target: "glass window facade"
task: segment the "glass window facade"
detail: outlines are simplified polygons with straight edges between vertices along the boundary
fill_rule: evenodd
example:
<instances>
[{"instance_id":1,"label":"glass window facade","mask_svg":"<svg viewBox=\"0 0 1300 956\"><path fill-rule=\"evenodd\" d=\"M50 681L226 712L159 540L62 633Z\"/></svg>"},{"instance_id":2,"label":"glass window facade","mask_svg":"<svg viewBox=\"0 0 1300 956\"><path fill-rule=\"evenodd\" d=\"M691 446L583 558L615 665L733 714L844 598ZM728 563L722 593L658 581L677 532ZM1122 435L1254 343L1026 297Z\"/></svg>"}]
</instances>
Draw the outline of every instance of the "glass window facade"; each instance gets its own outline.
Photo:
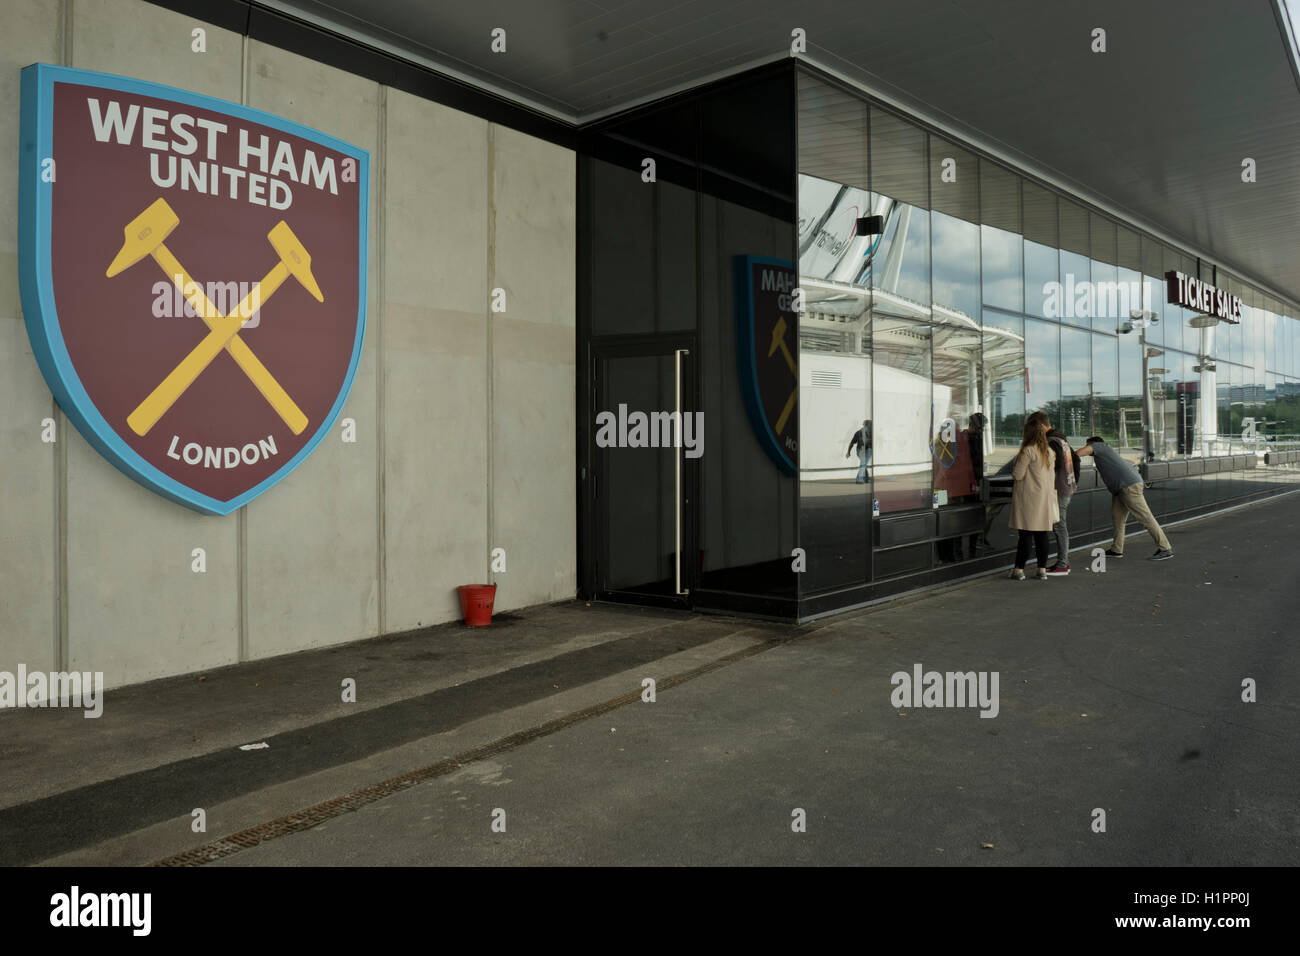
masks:
<instances>
[{"instance_id":1,"label":"glass window facade","mask_svg":"<svg viewBox=\"0 0 1300 956\"><path fill-rule=\"evenodd\" d=\"M1297 309L1163 241L798 64L755 71L588 127L579 164L579 404L586 430L580 450L580 567L584 592L613 599L803 618L1005 564L1016 538L1007 526L1010 474L1027 414L1040 409L1076 444L1096 434L1149 472L1151 506L1162 518L1200 513L1230 499L1284 490L1286 475L1300 481L1300 461L1256 468L1267 452L1300 447L1300 334ZM682 457L666 442L636 444L628 416L628 444L601 444L595 416L642 408L671 422L671 414L698 415L707 438L699 457ZM1199 276L1244 298L1242 323L1211 324L1167 301L1164 274L1171 269ZM1104 542L1110 531L1110 498L1089 470L1067 513L1074 544ZM656 178L643 176L645 158L656 160Z\"/></svg>"},{"instance_id":2,"label":"glass window facade","mask_svg":"<svg viewBox=\"0 0 1300 956\"><path fill-rule=\"evenodd\" d=\"M1166 270L1197 274L1196 258L846 89L801 70L799 82L799 277L805 304L800 316L800 362L816 376L801 407L801 435L819 436L801 460L801 515L838 513L845 527L869 529L858 542L838 540L836 573L803 577L803 595L944 567L1011 546L994 487L1011 468L1026 413L1041 409L1076 443L1098 434L1135 462L1189 460L1264 450L1251 434L1300 443L1299 346L1295 310L1226 275L1203 271L1206 280L1235 290L1248 303L1241 324L1202 328L1190 323L1194 313L1166 303ZM1238 476L1230 485L1219 477L1199 481L1195 493L1170 485L1155 493L1165 512L1200 507L1223 492L1249 493L1250 484ZM1070 518L1084 529L1107 527L1109 503L1084 501ZM851 444L865 426L872 438L869 448Z\"/></svg>"}]
</instances>

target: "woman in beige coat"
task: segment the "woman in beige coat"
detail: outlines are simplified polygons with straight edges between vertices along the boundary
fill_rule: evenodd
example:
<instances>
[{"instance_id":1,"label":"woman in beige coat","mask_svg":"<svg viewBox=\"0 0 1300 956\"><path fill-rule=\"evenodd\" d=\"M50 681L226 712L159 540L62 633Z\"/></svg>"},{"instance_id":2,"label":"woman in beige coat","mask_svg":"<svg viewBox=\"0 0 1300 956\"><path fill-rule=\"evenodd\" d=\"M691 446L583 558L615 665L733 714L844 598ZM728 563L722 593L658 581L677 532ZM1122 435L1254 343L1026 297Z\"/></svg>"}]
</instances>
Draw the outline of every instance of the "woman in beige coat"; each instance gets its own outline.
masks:
<instances>
[{"instance_id":1,"label":"woman in beige coat","mask_svg":"<svg viewBox=\"0 0 1300 956\"><path fill-rule=\"evenodd\" d=\"M1052 451L1045 436L1052 426L1046 413L1037 410L1026 419L1022 443L1013 469L1014 487L1008 526L1019 531L1019 537L1015 565L1010 577L1021 582L1025 579L1024 569L1032 546L1036 553L1038 579L1045 581L1048 557L1048 533L1060 517L1056 493Z\"/></svg>"}]
</instances>

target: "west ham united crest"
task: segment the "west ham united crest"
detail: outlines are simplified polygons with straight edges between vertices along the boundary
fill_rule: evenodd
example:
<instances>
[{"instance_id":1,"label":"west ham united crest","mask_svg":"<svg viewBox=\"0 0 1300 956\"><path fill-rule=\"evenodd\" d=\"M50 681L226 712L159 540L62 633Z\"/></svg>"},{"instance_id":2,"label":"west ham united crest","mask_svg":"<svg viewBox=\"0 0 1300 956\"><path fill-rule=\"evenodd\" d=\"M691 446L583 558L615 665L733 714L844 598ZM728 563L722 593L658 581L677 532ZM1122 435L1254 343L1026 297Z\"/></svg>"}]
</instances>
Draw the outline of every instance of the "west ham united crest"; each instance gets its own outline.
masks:
<instances>
[{"instance_id":1,"label":"west ham united crest","mask_svg":"<svg viewBox=\"0 0 1300 956\"><path fill-rule=\"evenodd\" d=\"M736 258L738 317L737 341L740 387L753 430L764 450L783 472L790 475L798 474L798 323L793 298L797 283L797 275L791 262L767 257L740 256Z\"/></svg>"},{"instance_id":2,"label":"west ham united crest","mask_svg":"<svg viewBox=\"0 0 1300 956\"><path fill-rule=\"evenodd\" d=\"M168 498L209 514L228 514L270 488L303 461L329 430L348 395L364 338L369 153L324 134L256 110L155 84L66 68L34 64L22 71L20 270L23 310L36 358L60 406L89 442L124 473Z\"/></svg>"}]
</instances>

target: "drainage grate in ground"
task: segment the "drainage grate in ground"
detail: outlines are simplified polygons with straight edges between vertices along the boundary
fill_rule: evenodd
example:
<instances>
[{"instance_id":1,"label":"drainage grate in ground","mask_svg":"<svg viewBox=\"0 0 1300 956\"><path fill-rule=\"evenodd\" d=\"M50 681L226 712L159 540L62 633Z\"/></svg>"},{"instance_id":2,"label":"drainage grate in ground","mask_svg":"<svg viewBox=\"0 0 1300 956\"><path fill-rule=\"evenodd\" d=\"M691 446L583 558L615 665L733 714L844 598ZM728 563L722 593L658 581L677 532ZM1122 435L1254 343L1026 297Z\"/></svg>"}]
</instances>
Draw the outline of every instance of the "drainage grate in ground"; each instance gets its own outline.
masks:
<instances>
[{"instance_id":1,"label":"drainage grate in ground","mask_svg":"<svg viewBox=\"0 0 1300 956\"><path fill-rule=\"evenodd\" d=\"M424 767L309 807L273 821L269 821L150 864L154 866L200 866L289 834L311 829L323 822L360 808L428 780L449 774L466 765L480 761L640 700L641 692L639 688L629 692L445 759ZM798 638L801 634L769 640L732 653L705 664L657 682L656 692L665 690Z\"/></svg>"}]
</instances>

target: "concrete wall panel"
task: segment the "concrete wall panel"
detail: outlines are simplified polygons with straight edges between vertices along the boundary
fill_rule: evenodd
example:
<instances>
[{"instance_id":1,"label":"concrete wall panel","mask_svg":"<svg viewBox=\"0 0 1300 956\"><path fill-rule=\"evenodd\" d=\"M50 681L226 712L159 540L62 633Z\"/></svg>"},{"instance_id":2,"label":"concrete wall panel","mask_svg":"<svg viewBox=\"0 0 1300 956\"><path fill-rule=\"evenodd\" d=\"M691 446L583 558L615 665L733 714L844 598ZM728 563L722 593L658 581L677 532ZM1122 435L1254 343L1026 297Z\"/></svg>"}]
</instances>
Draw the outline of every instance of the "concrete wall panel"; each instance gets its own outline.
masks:
<instances>
[{"instance_id":1,"label":"concrete wall panel","mask_svg":"<svg viewBox=\"0 0 1300 956\"><path fill-rule=\"evenodd\" d=\"M18 171L15 162L0 163L0 278L0 445L0 543L0 659L0 670L13 670L19 662L47 669L54 663L56 620L55 445L41 442L41 420L53 414L54 404L37 368L21 313L17 266ZM5 24L0 34L0 143L17 156L20 69L33 61L58 62L60 23L58 6L43 0L16 0L6 5Z\"/></svg>"},{"instance_id":2,"label":"concrete wall panel","mask_svg":"<svg viewBox=\"0 0 1300 956\"><path fill-rule=\"evenodd\" d=\"M235 102L240 102L242 36L138 0L75 0L70 4L72 31L71 66L163 84ZM196 27L205 30L206 52L194 52L192 32Z\"/></svg>"},{"instance_id":3,"label":"concrete wall panel","mask_svg":"<svg viewBox=\"0 0 1300 956\"><path fill-rule=\"evenodd\" d=\"M576 308L576 157L572 151L497 125L493 131L493 211L495 219L495 285L505 289L508 296L508 316L574 328Z\"/></svg>"},{"instance_id":4,"label":"concrete wall panel","mask_svg":"<svg viewBox=\"0 0 1300 956\"><path fill-rule=\"evenodd\" d=\"M356 443L343 443L338 422L306 461L274 488L247 506L247 656L254 658L374 636L379 631L377 411L376 344L378 333L374 166L377 162L380 94L379 85L265 44L249 43L247 104L349 141L371 152L371 195L367 333L360 364L339 421L350 417L356 421Z\"/></svg>"},{"instance_id":5,"label":"concrete wall panel","mask_svg":"<svg viewBox=\"0 0 1300 956\"><path fill-rule=\"evenodd\" d=\"M391 89L386 104L384 244L384 461L386 625L392 632L457 618L461 614L454 585L484 581L487 563L487 326L488 135L487 122Z\"/></svg>"},{"instance_id":6,"label":"concrete wall panel","mask_svg":"<svg viewBox=\"0 0 1300 956\"><path fill-rule=\"evenodd\" d=\"M460 610L455 585L484 582L487 568L486 333L484 315L421 309L389 304L385 313L387 382L385 491L386 519L387 627L392 632L459 618Z\"/></svg>"},{"instance_id":7,"label":"concrete wall panel","mask_svg":"<svg viewBox=\"0 0 1300 956\"><path fill-rule=\"evenodd\" d=\"M71 669L103 671L106 686L117 686L236 662L238 645L238 537L235 522L201 514L169 502L122 474L73 430L68 434L68 498L67 521L68 575L68 662ZM193 549L205 550L206 572L193 571Z\"/></svg>"},{"instance_id":8,"label":"concrete wall panel","mask_svg":"<svg viewBox=\"0 0 1300 956\"><path fill-rule=\"evenodd\" d=\"M574 597L576 590L576 556L574 343L572 329L494 316L493 538L489 545L506 549L508 573L493 575L498 587L496 606L503 610Z\"/></svg>"},{"instance_id":9,"label":"concrete wall panel","mask_svg":"<svg viewBox=\"0 0 1300 956\"><path fill-rule=\"evenodd\" d=\"M390 88L386 99L385 256L384 281L388 300L412 306L486 315L488 298L487 281L488 203L488 124L483 120Z\"/></svg>"},{"instance_id":10,"label":"concrete wall panel","mask_svg":"<svg viewBox=\"0 0 1300 956\"><path fill-rule=\"evenodd\" d=\"M57 549L55 494L57 445L42 442L42 419L54 416L54 402L39 373L23 321L3 315L0 325L0 431L0 543L0 670L13 671L18 662L46 669L56 662L56 571ZM66 433L57 436L66 442Z\"/></svg>"},{"instance_id":11,"label":"concrete wall panel","mask_svg":"<svg viewBox=\"0 0 1300 956\"><path fill-rule=\"evenodd\" d=\"M494 576L499 586L496 605L502 610L570 597L576 592L576 459L574 378L576 277L576 164L573 152L498 126L493 132L494 285L507 290L507 312L492 315L493 407L493 534L490 546L506 549L508 573Z\"/></svg>"}]
</instances>

